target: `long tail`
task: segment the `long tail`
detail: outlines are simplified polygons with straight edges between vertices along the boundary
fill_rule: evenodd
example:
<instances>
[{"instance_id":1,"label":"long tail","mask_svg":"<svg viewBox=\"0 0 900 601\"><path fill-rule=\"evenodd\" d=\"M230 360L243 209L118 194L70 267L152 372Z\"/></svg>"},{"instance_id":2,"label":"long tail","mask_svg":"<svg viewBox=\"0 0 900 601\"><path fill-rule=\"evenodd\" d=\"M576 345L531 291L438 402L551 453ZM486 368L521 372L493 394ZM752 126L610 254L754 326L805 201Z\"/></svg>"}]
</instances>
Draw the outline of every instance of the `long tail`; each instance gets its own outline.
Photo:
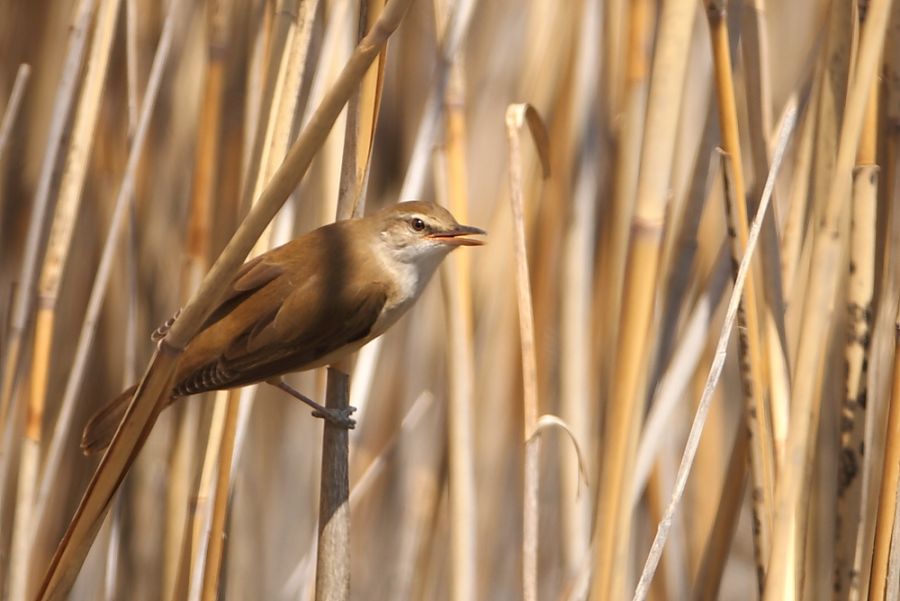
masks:
<instances>
[{"instance_id":1,"label":"long tail","mask_svg":"<svg viewBox=\"0 0 900 601\"><path fill-rule=\"evenodd\" d=\"M84 428L81 445L82 450L85 455L90 455L103 451L110 443L137 388L137 384L128 388L105 406L90 419Z\"/></svg>"}]
</instances>

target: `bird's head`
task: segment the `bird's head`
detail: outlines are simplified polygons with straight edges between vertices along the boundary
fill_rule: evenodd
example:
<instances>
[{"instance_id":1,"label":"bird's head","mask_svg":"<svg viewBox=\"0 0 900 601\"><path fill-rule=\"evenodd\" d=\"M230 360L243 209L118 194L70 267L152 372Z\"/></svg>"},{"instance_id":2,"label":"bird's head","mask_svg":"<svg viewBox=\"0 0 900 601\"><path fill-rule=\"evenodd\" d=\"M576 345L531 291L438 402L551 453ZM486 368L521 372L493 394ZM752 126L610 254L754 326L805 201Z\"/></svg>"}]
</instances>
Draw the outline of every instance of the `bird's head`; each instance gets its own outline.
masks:
<instances>
[{"instance_id":1,"label":"bird's head","mask_svg":"<svg viewBox=\"0 0 900 601\"><path fill-rule=\"evenodd\" d=\"M465 236L472 235L486 235L485 231L476 227L459 224L449 211L434 203L422 201L413 201L395 204L375 215L379 234L389 253L394 260L426 266L435 266L452 250L460 246L475 246L482 245L483 241Z\"/></svg>"}]
</instances>

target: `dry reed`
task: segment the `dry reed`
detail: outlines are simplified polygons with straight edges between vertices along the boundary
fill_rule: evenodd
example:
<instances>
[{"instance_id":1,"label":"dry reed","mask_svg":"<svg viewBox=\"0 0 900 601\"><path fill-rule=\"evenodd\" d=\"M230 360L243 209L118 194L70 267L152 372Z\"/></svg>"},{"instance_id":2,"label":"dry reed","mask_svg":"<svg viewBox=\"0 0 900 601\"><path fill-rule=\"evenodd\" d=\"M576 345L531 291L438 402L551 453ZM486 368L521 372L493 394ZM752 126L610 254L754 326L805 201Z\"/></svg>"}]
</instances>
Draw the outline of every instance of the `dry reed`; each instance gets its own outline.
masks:
<instances>
[{"instance_id":1,"label":"dry reed","mask_svg":"<svg viewBox=\"0 0 900 601\"><path fill-rule=\"evenodd\" d=\"M0 599L153 599L598 599L897 598L897 350L899 210L900 12L897 3L737 0L688 1L262 0L80 0L60 11L39 0L6 3L0 23L0 478ZM351 375L349 402L358 408L356 430L336 433L269 386L181 401L162 413L158 404L182 350L241 261L325 222L415 198L436 200L462 221L490 231L485 247L455 252L409 314L355 360L335 367ZM107 455L97 464L79 454L76 438L88 416L126 384L139 380L139 391ZM502 114L525 104L541 115L546 133L533 160L518 108L504 132ZM311 398L348 401L322 370L290 377ZM185 308L155 353L145 336L180 307ZM729 276L728 259L742 263L743 293ZM730 185L724 185L716 145L726 151Z\"/></svg>"}]
</instances>

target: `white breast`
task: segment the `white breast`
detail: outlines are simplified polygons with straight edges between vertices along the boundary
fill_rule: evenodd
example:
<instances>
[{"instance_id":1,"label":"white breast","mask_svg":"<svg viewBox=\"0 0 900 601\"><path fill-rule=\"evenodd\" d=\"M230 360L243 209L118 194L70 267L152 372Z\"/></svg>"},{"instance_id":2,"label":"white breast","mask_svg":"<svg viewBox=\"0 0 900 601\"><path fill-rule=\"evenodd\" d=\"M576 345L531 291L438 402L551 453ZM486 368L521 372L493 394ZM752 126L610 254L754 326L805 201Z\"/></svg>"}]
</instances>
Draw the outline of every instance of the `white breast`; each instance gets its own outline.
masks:
<instances>
[{"instance_id":1,"label":"white breast","mask_svg":"<svg viewBox=\"0 0 900 601\"><path fill-rule=\"evenodd\" d=\"M380 335L401 317L416 301L424 289L443 257L439 255L414 262L403 261L392 255L390 251L379 245L375 254L378 261L388 273L392 274L391 278L394 283L394 291L372 329L369 340Z\"/></svg>"}]
</instances>

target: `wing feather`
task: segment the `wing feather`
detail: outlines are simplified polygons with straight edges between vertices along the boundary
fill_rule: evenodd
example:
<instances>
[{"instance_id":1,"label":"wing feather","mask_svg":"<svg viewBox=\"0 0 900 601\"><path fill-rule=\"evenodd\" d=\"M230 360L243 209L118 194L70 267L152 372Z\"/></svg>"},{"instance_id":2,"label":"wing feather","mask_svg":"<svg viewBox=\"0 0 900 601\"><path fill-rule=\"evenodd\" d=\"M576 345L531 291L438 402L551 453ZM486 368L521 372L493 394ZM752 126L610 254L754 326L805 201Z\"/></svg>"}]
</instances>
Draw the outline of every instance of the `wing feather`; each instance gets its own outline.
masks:
<instances>
[{"instance_id":1,"label":"wing feather","mask_svg":"<svg viewBox=\"0 0 900 601\"><path fill-rule=\"evenodd\" d=\"M239 336L217 357L194 372L179 385L176 392L181 395L234 387L262 381L286 373L303 369L344 346L365 339L370 333L386 302L388 292L384 286L374 285L360 291L351 306L355 308L342 318L335 312L335 304L323 305L320 310L308 312L288 310L288 314L314 316L314 320L301 318L279 319L289 306L295 308L304 300L304 286L293 291L277 313L270 313Z\"/></svg>"}]
</instances>

